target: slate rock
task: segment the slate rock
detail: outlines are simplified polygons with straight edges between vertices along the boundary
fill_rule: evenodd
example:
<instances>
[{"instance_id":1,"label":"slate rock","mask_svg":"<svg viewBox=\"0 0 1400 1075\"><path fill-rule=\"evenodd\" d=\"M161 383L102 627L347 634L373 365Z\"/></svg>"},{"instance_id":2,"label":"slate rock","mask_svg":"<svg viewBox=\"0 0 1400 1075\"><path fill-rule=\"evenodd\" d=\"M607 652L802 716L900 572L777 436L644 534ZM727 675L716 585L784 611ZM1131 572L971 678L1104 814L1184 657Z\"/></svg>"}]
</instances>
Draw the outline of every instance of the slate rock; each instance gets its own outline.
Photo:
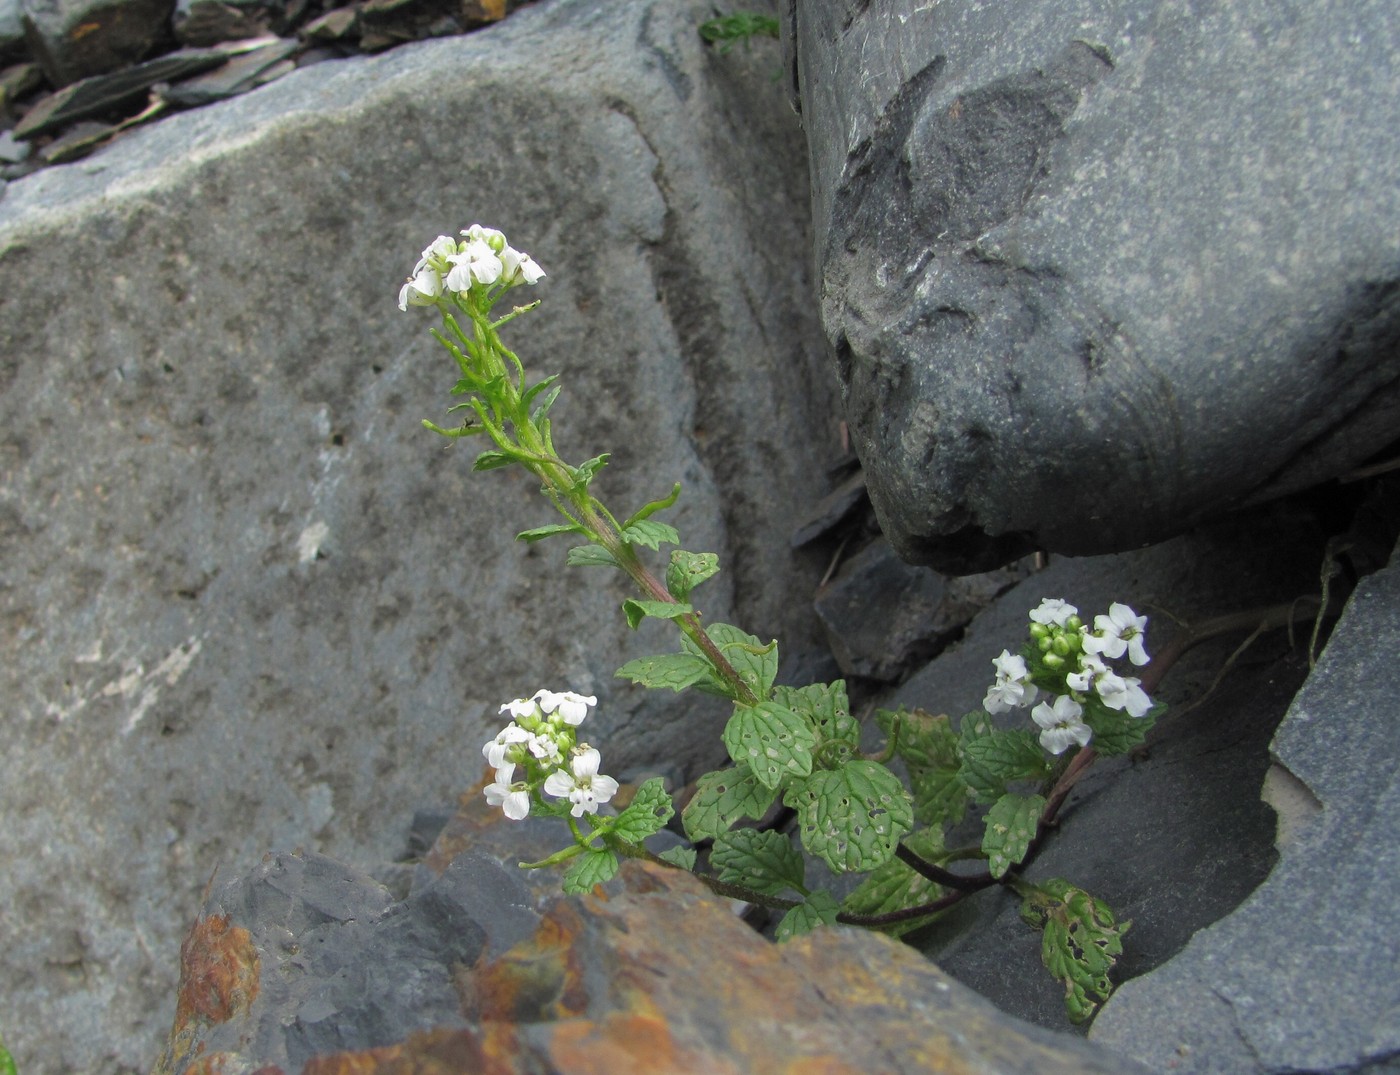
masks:
<instances>
[{"instance_id":1,"label":"slate rock","mask_svg":"<svg viewBox=\"0 0 1400 1075\"><path fill-rule=\"evenodd\" d=\"M832 927L777 947L742 924L728 905L685 872L632 862L590 897L537 899L529 889L557 883L557 873L515 870L504 862L534 853L545 831L561 836L559 822L533 818L518 827L479 802L463 807L477 833L497 830L496 844L509 858L472 846L401 905L387 905L372 882L328 861L282 854L210 898L183 948L181 985L171 1044L154 1071L159 1075L223 1069L362 1075L406 1071L586 1072L817 1071L1044 1073L1139 1072L1134 1063L1074 1038L1019 1024L957 984L909 948L876 934ZM311 1056L307 1050L326 1023L348 1049ZM254 904L275 877L274 904L261 911Z\"/></svg>"},{"instance_id":2,"label":"slate rock","mask_svg":"<svg viewBox=\"0 0 1400 1075\"><path fill-rule=\"evenodd\" d=\"M292 58L300 46L294 39L274 39L262 45L230 58L214 71L158 89L161 99L179 107L199 107L243 93L274 80L297 68Z\"/></svg>"},{"instance_id":3,"label":"slate rock","mask_svg":"<svg viewBox=\"0 0 1400 1075\"><path fill-rule=\"evenodd\" d=\"M1106 4L1061 0L1019 4L1010 21L1001 6L815 1L786 6L811 164L815 239L825 327L845 396L849 425L883 529L902 557L952 572L977 570L1036 548L1071 554L1104 553L1154 542L1230 509L1307 487L1354 467L1393 441L1400 424L1400 218L1400 102L1392 88L1400 10L1386 0L1334 7L1284 7L1262 0L1191 7L1155 0Z\"/></svg>"},{"instance_id":4,"label":"slate rock","mask_svg":"<svg viewBox=\"0 0 1400 1075\"><path fill-rule=\"evenodd\" d=\"M20 0L0 0L0 57L9 58L23 55L25 48L25 39Z\"/></svg>"},{"instance_id":5,"label":"slate rock","mask_svg":"<svg viewBox=\"0 0 1400 1075\"><path fill-rule=\"evenodd\" d=\"M1400 912L1394 881L1400 874L1400 743L1394 720L1400 677L1394 657L1400 644L1400 557L1380 572L1361 580L1314 670L1286 714L1271 747L1275 762L1267 795L1280 816L1277 865L1265 883L1228 918L1197 934L1182 952L1163 967L1127 985L1104 1008L1092 1036L1138 1057L1158 1071L1173 1067L1204 1073L1394 1071L1400 1051L1400 977L1396 974Z\"/></svg>"},{"instance_id":6,"label":"slate rock","mask_svg":"<svg viewBox=\"0 0 1400 1075\"><path fill-rule=\"evenodd\" d=\"M167 35L174 0L21 0L26 35L31 56L40 64L51 84L58 89L84 78L112 72L126 65L144 60Z\"/></svg>"},{"instance_id":7,"label":"slate rock","mask_svg":"<svg viewBox=\"0 0 1400 1075\"><path fill-rule=\"evenodd\" d=\"M174 34L181 44L191 47L211 46L224 42L257 37L268 33L279 6L262 3L237 2L237 0L176 0L170 21Z\"/></svg>"},{"instance_id":8,"label":"slate rock","mask_svg":"<svg viewBox=\"0 0 1400 1075\"><path fill-rule=\"evenodd\" d=\"M716 56L695 34L703 2L535 4L480 32L295 72L257 91L130 132L94 156L14 182L0 205L0 622L9 768L0 788L0 902L14 928L0 960L2 1033L26 1075L76 1071L104 1075L146 1067L168 1023L178 944L216 862L238 876L274 847L375 864L394 860L413 812L450 799L479 776L480 745L500 729L500 703L547 686L597 694L589 733L610 772L661 762L703 772L727 715L716 699L634 690L612 675L626 660L676 647L664 624L629 631L618 607L630 593L617 573L564 569L564 544L524 546L513 535L552 514L523 474L471 474L474 444L448 444L421 429L420 419L443 420L457 372L429 334L430 314L395 308L403 278L432 237L477 222L499 226L550 273L533 292L543 306L502 331L532 370L564 376L554 435L569 458L616 453L596 488L624 512L685 484L671 519L692 549L719 552L724 570L695 595L707 619L739 623L795 654L822 644L808 601L822 569L788 549L789 526L826 492L823 469L839 438L834 389L826 379L806 268L806 183L801 132L771 78L776 46ZM54 286L54 250L80 251Z\"/></svg>"}]
</instances>

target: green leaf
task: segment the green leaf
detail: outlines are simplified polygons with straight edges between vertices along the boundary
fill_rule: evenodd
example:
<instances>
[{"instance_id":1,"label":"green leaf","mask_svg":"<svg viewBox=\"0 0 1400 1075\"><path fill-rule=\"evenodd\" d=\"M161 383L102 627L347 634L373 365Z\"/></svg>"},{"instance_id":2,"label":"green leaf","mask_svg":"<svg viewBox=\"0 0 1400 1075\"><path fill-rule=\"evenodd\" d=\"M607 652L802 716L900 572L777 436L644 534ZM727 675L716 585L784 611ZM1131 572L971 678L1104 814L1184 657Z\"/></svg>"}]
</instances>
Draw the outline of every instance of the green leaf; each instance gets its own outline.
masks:
<instances>
[{"instance_id":1,"label":"green leaf","mask_svg":"<svg viewBox=\"0 0 1400 1075\"><path fill-rule=\"evenodd\" d=\"M958 736L952 729L950 719L946 714L934 715L920 709L909 710L902 706L896 711L877 709L874 715L875 721L888 738L896 738L896 753L912 767L957 768L959 761L957 753Z\"/></svg>"},{"instance_id":2,"label":"green leaf","mask_svg":"<svg viewBox=\"0 0 1400 1075\"><path fill-rule=\"evenodd\" d=\"M630 598L623 601L622 607L630 627L635 630L643 619L647 617L673 620L694 612L693 607L686 603L655 601L644 601Z\"/></svg>"},{"instance_id":3,"label":"green leaf","mask_svg":"<svg viewBox=\"0 0 1400 1075\"><path fill-rule=\"evenodd\" d=\"M670 507L677 501L682 489L681 483L677 482L668 496L662 499L649 502L630 517L624 521L622 529L624 530L646 519L657 511L664 510Z\"/></svg>"},{"instance_id":4,"label":"green leaf","mask_svg":"<svg viewBox=\"0 0 1400 1075\"><path fill-rule=\"evenodd\" d=\"M555 374L546 377L525 391L521 397L521 404L527 407L542 392L559 381L560 375Z\"/></svg>"},{"instance_id":5,"label":"green leaf","mask_svg":"<svg viewBox=\"0 0 1400 1075\"><path fill-rule=\"evenodd\" d=\"M711 553L694 553L682 550L673 550L666 574L666 585L669 592L679 600L686 600L693 588L719 571L718 555Z\"/></svg>"},{"instance_id":6,"label":"green leaf","mask_svg":"<svg viewBox=\"0 0 1400 1075\"><path fill-rule=\"evenodd\" d=\"M823 859L835 872L871 871L890 859L899 840L912 826L912 801L900 782L887 768L872 760L851 761L837 770L821 770L804 779L790 782L783 800L798 813L803 843L807 850Z\"/></svg>"},{"instance_id":7,"label":"green leaf","mask_svg":"<svg viewBox=\"0 0 1400 1075\"><path fill-rule=\"evenodd\" d=\"M994 878L1001 878L1012 866L1021 862L1037 832L1040 815L1047 802L1041 795L1025 796L1006 794L999 798L986 815L986 827L981 848L988 857L989 871Z\"/></svg>"},{"instance_id":8,"label":"green leaf","mask_svg":"<svg viewBox=\"0 0 1400 1075\"><path fill-rule=\"evenodd\" d=\"M512 457L503 452L492 450L487 450L480 453L474 461L472 469L476 471L484 471L501 468L509 465L514 461Z\"/></svg>"},{"instance_id":9,"label":"green leaf","mask_svg":"<svg viewBox=\"0 0 1400 1075\"><path fill-rule=\"evenodd\" d=\"M732 830L717 837L709 856L710 865L715 868L721 881L738 884L771 895L778 895L788 888L803 894L804 866L802 856L788 837L776 831L745 828Z\"/></svg>"},{"instance_id":10,"label":"green leaf","mask_svg":"<svg viewBox=\"0 0 1400 1075\"><path fill-rule=\"evenodd\" d=\"M802 903L790 909L780 921L775 931L776 940L780 943L810 932L819 926L836 924L840 908L833 896L825 891L816 891L807 896Z\"/></svg>"},{"instance_id":11,"label":"green leaf","mask_svg":"<svg viewBox=\"0 0 1400 1075\"><path fill-rule=\"evenodd\" d=\"M892 857L869 875L842 903L842 909L853 914L872 915L887 914L933 902L945 894L944 888L929 880L896 857ZM930 862L938 862L945 849L942 830L937 828L924 828L906 837L903 842L908 849ZM897 937L929 922L933 916L925 917L879 927Z\"/></svg>"},{"instance_id":12,"label":"green leaf","mask_svg":"<svg viewBox=\"0 0 1400 1075\"><path fill-rule=\"evenodd\" d=\"M1156 713L1152 711L1142 718L1133 718L1124 711L1109 710L1095 695L1086 702L1082 719L1092 729L1093 735L1090 744L1100 756L1106 757L1125 754L1144 742L1147 734L1155 722Z\"/></svg>"},{"instance_id":13,"label":"green leaf","mask_svg":"<svg viewBox=\"0 0 1400 1075\"><path fill-rule=\"evenodd\" d=\"M760 820L768 810L776 797L776 792L760 783L746 765L739 765L730 769L708 773L699 778L695 793L682 812L683 829L691 841L717 837L726 831L742 816Z\"/></svg>"},{"instance_id":14,"label":"green leaf","mask_svg":"<svg viewBox=\"0 0 1400 1075\"><path fill-rule=\"evenodd\" d=\"M677 531L667 524L649 521L640 521L623 527L621 534L622 540L629 544L642 545L657 551L662 543L671 544L678 544L679 538Z\"/></svg>"},{"instance_id":15,"label":"green leaf","mask_svg":"<svg viewBox=\"0 0 1400 1075\"><path fill-rule=\"evenodd\" d=\"M562 888L565 894L576 895L588 893L597 885L607 882L617 873L619 866L618 858L612 851L607 849L595 850L590 849L574 859L572 864L566 872L562 881Z\"/></svg>"},{"instance_id":16,"label":"green leaf","mask_svg":"<svg viewBox=\"0 0 1400 1075\"><path fill-rule=\"evenodd\" d=\"M608 550L596 545L585 545L571 548L568 552L566 559L566 563L571 566L601 566L620 567L619 563Z\"/></svg>"},{"instance_id":17,"label":"green leaf","mask_svg":"<svg viewBox=\"0 0 1400 1075\"><path fill-rule=\"evenodd\" d=\"M686 653L675 653L643 657L630 661L616 672L616 677L625 678L644 686L654 688L667 688L678 692L697 683L713 672L708 660Z\"/></svg>"},{"instance_id":18,"label":"green leaf","mask_svg":"<svg viewBox=\"0 0 1400 1075\"><path fill-rule=\"evenodd\" d=\"M777 641L762 646L756 637L726 623L713 623L705 632L757 697L766 698L771 692L778 665ZM702 656L702 651L688 638L682 637L682 645L685 650L697 656ZM728 695L721 683L715 692Z\"/></svg>"},{"instance_id":19,"label":"green leaf","mask_svg":"<svg viewBox=\"0 0 1400 1075\"><path fill-rule=\"evenodd\" d=\"M940 768L917 769L911 767L910 784L914 800L914 813L916 820L925 825L936 826L958 824L965 816L970 796L969 790L962 779L958 768Z\"/></svg>"},{"instance_id":20,"label":"green leaf","mask_svg":"<svg viewBox=\"0 0 1400 1075\"><path fill-rule=\"evenodd\" d=\"M853 750L859 747L859 722L850 716L845 681L839 679L831 684L813 684L798 688L781 686L773 688L772 697L775 702L803 716L816 729L820 745L843 744Z\"/></svg>"},{"instance_id":21,"label":"green leaf","mask_svg":"<svg viewBox=\"0 0 1400 1075\"><path fill-rule=\"evenodd\" d=\"M537 541L560 534L584 533L583 528L576 524L552 524L524 531L516 535L517 540L531 543Z\"/></svg>"},{"instance_id":22,"label":"green leaf","mask_svg":"<svg viewBox=\"0 0 1400 1075\"><path fill-rule=\"evenodd\" d=\"M580 491L584 489L591 483L597 472L607 465L610 458L610 453L605 453L585 461L576 468L572 468L572 473L575 490Z\"/></svg>"},{"instance_id":23,"label":"green leaf","mask_svg":"<svg viewBox=\"0 0 1400 1075\"><path fill-rule=\"evenodd\" d=\"M696 865L697 853L693 847L675 846L660 853L658 857L665 861L688 871L693 871Z\"/></svg>"},{"instance_id":24,"label":"green leaf","mask_svg":"<svg viewBox=\"0 0 1400 1075\"><path fill-rule=\"evenodd\" d=\"M0 1075L17 1075L17 1067L10 1054L3 1044L0 1044Z\"/></svg>"},{"instance_id":25,"label":"green leaf","mask_svg":"<svg viewBox=\"0 0 1400 1075\"><path fill-rule=\"evenodd\" d=\"M1008 782L1031 779L1040 780L1049 775L1051 768L1035 733L1027 728L994 732L983 736L962 741L959 748L963 759L958 774L979 802L993 801L1005 793Z\"/></svg>"},{"instance_id":26,"label":"green leaf","mask_svg":"<svg viewBox=\"0 0 1400 1075\"><path fill-rule=\"evenodd\" d=\"M1122 937L1132 925L1131 921L1118 922L1107 904L1061 879L1052 879L1038 886L1024 885L1021 915L1030 925L1043 929L1042 961L1051 974L1064 984L1066 1012L1071 1021L1077 1024L1086 1021L1114 989L1109 974L1122 952Z\"/></svg>"},{"instance_id":27,"label":"green leaf","mask_svg":"<svg viewBox=\"0 0 1400 1075\"><path fill-rule=\"evenodd\" d=\"M771 701L763 701L755 706L737 705L723 733L723 740L735 764L746 764L761 783L775 790L786 776L807 776L812 770L812 753L817 745L817 738L809 723L800 715Z\"/></svg>"},{"instance_id":28,"label":"green leaf","mask_svg":"<svg viewBox=\"0 0 1400 1075\"><path fill-rule=\"evenodd\" d=\"M665 790L662 778L656 777L648 780L638 788L631 802L615 819L612 830L614 834L637 845L665 826L674 813L671 797Z\"/></svg>"}]
</instances>

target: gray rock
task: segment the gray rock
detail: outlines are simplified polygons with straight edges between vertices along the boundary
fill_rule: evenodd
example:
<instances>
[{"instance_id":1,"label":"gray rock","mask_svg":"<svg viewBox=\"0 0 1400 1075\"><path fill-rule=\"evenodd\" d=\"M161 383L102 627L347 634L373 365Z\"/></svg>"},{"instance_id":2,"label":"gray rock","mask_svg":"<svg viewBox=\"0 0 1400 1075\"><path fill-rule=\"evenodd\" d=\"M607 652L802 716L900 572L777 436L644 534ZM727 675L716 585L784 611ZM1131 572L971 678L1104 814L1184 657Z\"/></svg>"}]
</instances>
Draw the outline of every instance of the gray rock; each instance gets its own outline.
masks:
<instances>
[{"instance_id":1,"label":"gray rock","mask_svg":"<svg viewBox=\"0 0 1400 1075\"><path fill-rule=\"evenodd\" d=\"M1229 918L1197 934L1185 949L1162 968L1127 985L1105 1006L1092 1035L1162 1071L1172 1067L1204 1073L1395 1071L1400 1057L1400 945L1400 901L1394 886L1400 872L1400 741L1395 728L1395 706L1400 680L1393 655L1400 649L1400 560L1361 581L1315 669L1296 698L1274 739L1269 798L1280 816L1277 865L1268 880Z\"/></svg>"},{"instance_id":2,"label":"gray rock","mask_svg":"<svg viewBox=\"0 0 1400 1075\"><path fill-rule=\"evenodd\" d=\"M60 88L87 77L106 73L146 58L154 46L166 36L174 0L20 0L31 57L40 63L51 84Z\"/></svg>"},{"instance_id":3,"label":"gray rock","mask_svg":"<svg viewBox=\"0 0 1400 1075\"><path fill-rule=\"evenodd\" d=\"M0 630L8 774L0 789L0 900L11 924L0 968L4 1038L25 1072L110 1073L147 1066L169 1017L178 942L215 864L236 875L278 846L368 863L393 859L414 811L447 800L476 780L503 701L548 686L598 694L590 735L612 772L654 762L706 768L726 714L716 700L633 690L612 675L627 659L676 646L663 624L628 632L617 606L629 591L609 572L564 570L564 544L520 545L512 534L551 517L523 474L471 474L472 444L449 446L419 428L420 418L443 419L456 370L429 336L430 316L396 310L397 288L428 240L476 221L500 226L547 269L539 310L502 331L533 369L565 375L555 433L571 458L615 451L599 494L627 512L685 482L673 519L690 548L719 552L725 570L695 595L707 619L735 621L797 654L820 643L807 600L821 570L788 550L789 526L824 494L825 429L837 451L837 422L806 278L806 184L800 131L771 79L774 47L714 55L694 33L705 3L541 3L484 32L297 72L264 89L129 134L94 157L14 182L0 205Z\"/></svg>"},{"instance_id":4,"label":"gray rock","mask_svg":"<svg viewBox=\"0 0 1400 1075\"><path fill-rule=\"evenodd\" d=\"M1351 468L1393 440L1400 416L1400 189L1400 100L1393 91L1393 54L1400 37L1400 10L1385 0L1333 7L1250 2L1191 6L1148 0L1111 4L1063 0L1018 5L1014 20L998 5L862 4L822 0L788 5L812 169L814 230L826 328L844 390L850 427L884 531L903 557L951 571L969 571L1037 547L1073 554L1108 552L1156 541L1230 508L1306 487Z\"/></svg>"},{"instance_id":5,"label":"gray rock","mask_svg":"<svg viewBox=\"0 0 1400 1075\"><path fill-rule=\"evenodd\" d=\"M0 57L9 57L21 55L24 51L25 41L20 0L0 0Z\"/></svg>"}]
</instances>

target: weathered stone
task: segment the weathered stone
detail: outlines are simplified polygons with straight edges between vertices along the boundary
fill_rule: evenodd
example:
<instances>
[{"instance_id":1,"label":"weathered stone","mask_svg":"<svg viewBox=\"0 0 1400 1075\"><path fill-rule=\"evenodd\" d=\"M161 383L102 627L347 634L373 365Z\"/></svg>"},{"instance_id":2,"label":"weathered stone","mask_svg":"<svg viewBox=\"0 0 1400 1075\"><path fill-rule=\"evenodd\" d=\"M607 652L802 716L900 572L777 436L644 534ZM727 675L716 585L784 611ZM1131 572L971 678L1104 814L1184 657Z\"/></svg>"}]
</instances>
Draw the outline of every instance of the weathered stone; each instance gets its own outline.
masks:
<instances>
[{"instance_id":1,"label":"weathered stone","mask_svg":"<svg viewBox=\"0 0 1400 1075\"><path fill-rule=\"evenodd\" d=\"M145 59L166 34L174 0L20 0L30 55L42 66L51 84L60 88L87 77L103 74Z\"/></svg>"},{"instance_id":2,"label":"weathered stone","mask_svg":"<svg viewBox=\"0 0 1400 1075\"><path fill-rule=\"evenodd\" d=\"M6 58L23 54L25 41L20 0L0 0L0 57Z\"/></svg>"},{"instance_id":3,"label":"weathered stone","mask_svg":"<svg viewBox=\"0 0 1400 1075\"><path fill-rule=\"evenodd\" d=\"M162 99L174 105L185 107L202 106L246 92L295 70L296 66L291 57L299 48L298 41L287 39L274 39L265 44L231 58L220 67L204 75L162 88L159 92Z\"/></svg>"},{"instance_id":4,"label":"weathered stone","mask_svg":"<svg viewBox=\"0 0 1400 1075\"><path fill-rule=\"evenodd\" d=\"M563 568L564 544L520 545L512 535L552 515L523 473L471 474L472 443L445 444L418 425L444 416L457 370L429 336L430 313L397 311L396 292L424 244L475 221L500 226L550 273L533 292L543 307L502 330L533 370L564 375L554 434L569 458L615 452L596 488L623 512L686 484L672 519L691 548L719 552L725 569L695 595L708 620L732 620L798 654L821 643L807 600L823 566L793 557L788 529L826 491L822 471L837 425L806 275L806 186L800 130L772 80L773 46L717 56L694 33L704 2L537 4L482 32L297 72L261 90L132 132L91 158L15 182L0 205L0 637L8 767L0 789L0 902L14 926L0 959L2 1029L24 1072L114 1073L147 1065L168 1017L178 939L216 862L237 874L270 848L292 847L367 863L394 859L414 810L448 800L478 774L480 744L500 728L499 704L547 685L598 694L590 735L612 773L655 761L708 768L726 713L717 700L635 690L612 677L624 661L677 645L662 623L629 632L617 606L630 593L617 573Z\"/></svg>"},{"instance_id":5,"label":"weathered stone","mask_svg":"<svg viewBox=\"0 0 1400 1075\"><path fill-rule=\"evenodd\" d=\"M1284 9L1268 0L1190 6L1157 0L1109 4L1056 0L1017 5L1014 19L999 5L807 1L787 5L812 168L815 247L822 280L823 320L845 393L848 421L884 531L904 558L961 573L1037 548L1075 554L1115 551L1160 539L1236 506L1307 487L1351 468L1395 439L1400 420L1400 214L1400 99L1393 91L1393 49L1400 36L1400 10L1386 0Z\"/></svg>"},{"instance_id":6,"label":"weathered stone","mask_svg":"<svg viewBox=\"0 0 1400 1075\"><path fill-rule=\"evenodd\" d=\"M273 13L265 3L231 2L227 0L176 0L170 21L176 38L184 45L194 47L212 46L219 43L261 36L269 31Z\"/></svg>"},{"instance_id":7,"label":"weathered stone","mask_svg":"<svg viewBox=\"0 0 1400 1075\"><path fill-rule=\"evenodd\" d=\"M1092 1036L1138 1057L1157 1071L1173 1067L1204 1073L1394 1071L1400 1051L1400 979L1396 971L1400 908L1395 882L1400 875L1400 740L1396 734L1394 701L1400 694L1400 562L1398 557L1388 568L1360 581L1316 668L1290 708L1273 742L1269 799L1279 813L1278 864L1266 882L1230 917L1197 934L1180 954L1153 973L1128 984L1105 1007Z\"/></svg>"}]
</instances>

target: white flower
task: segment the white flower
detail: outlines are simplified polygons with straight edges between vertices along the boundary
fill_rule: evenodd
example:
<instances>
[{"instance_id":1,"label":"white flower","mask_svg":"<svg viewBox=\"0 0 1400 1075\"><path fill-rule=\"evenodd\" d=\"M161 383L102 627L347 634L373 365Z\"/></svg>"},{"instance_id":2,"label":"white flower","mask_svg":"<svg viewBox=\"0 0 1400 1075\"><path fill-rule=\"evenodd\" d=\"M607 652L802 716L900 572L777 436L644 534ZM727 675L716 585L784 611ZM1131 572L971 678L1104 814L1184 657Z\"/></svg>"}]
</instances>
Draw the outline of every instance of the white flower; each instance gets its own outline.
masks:
<instances>
[{"instance_id":1,"label":"white flower","mask_svg":"<svg viewBox=\"0 0 1400 1075\"><path fill-rule=\"evenodd\" d=\"M497 281L504 271L500 257L485 240L469 239L458 253L449 256L447 260L453 266L446 276L445 285L450 290L460 292L469 290L474 283L489 285Z\"/></svg>"},{"instance_id":2,"label":"white flower","mask_svg":"<svg viewBox=\"0 0 1400 1075\"><path fill-rule=\"evenodd\" d=\"M568 797L572 804L571 814L575 817L580 817L585 813L596 813L599 805L608 802L619 789L617 781L609 776L597 774L601 759L597 749L584 745L575 749L570 762L571 773L561 769L551 774L544 783L544 789L547 793L560 798Z\"/></svg>"},{"instance_id":3,"label":"white flower","mask_svg":"<svg viewBox=\"0 0 1400 1075\"><path fill-rule=\"evenodd\" d=\"M984 708L991 714L1006 712L1013 708L1023 707L1034 701L1039 690L1029 682L1029 671L1023 658L1004 649L1001 655L992 659L997 671L997 678L984 699Z\"/></svg>"},{"instance_id":4,"label":"white flower","mask_svg":"<svg viewBox=\"0 0 1400 1075\"><path fill-rule=\"evenodd\" d=\"M496 772L496 780L483 789L490 806L500 806L507 817L513 820L521 820L528 816L530 804L528 787L524 784L511 784L514 766L507 769L501 769Z\"/></svg>"},{"instance_id":5,"label":"white flower","mask_svg":"<svg viewBox=\"0 0 1400 1075\"><path fill-rule=\"evenodd\" d=\"M533 756L542 761L547 761L553 764L559 764L563 761L558 743L549 734L531 734L528 740L528 749Z\"/></svg>"},{"instance_id":6,"label":"white flower","mask_svg":"<svg viewBox=\"0 0 1400 1075\"><path fill-rule=\"evenodd\" d=\"M1087 693L1094 689L1095 681L1101 676L1111 672L1107 665L1097 656L1090 654L1081 654L1079 659L1080 671L1066 676L1066 684L1073 690L1083 693Z\"/></svg>"},{"instance_id":7,"label":"white flower","mask_svg":"<svg viewBox=\"0 0 1400 1075\"><path fill-rule=\"evenodd\" d=\"M1091 633L1086 631L1083 640L1084 650L1089 653L1102 654L1111 659L1119 658L1126 652L1134 665L1142 666L1150 660L1144 646L1144 634L1148 618L1139 616L1129 606L1119 603L1112 603L1108 615L1100 615L1095 618L1095 631Z\"/></svg>"},{"instance_id":8,"label":"white flower","mask_svg":"<svg viewBox=\"0 0 1400 1075\"><path fill-rule=\"evenodd\" d=\"M1152 703L1146 692L1140 687L1140 679L1120 677L1110 672L1100 677L1095 685L1098 693L1105 706L1114 710L1125 710L1131 718L1140 718L1146 715L1151 708Z\"/></svg>"},{"instance_id":9,"label":"white flower","mask_svg":"<svg viewBox=\"0 0 1400 1075\"><path fill-rule=\"evenodd\" d=\"M485 244L497 253L503 250L508 246L505 235L500 230L484 227L479 224L473 224L466 228L461 230L460 234L467 237L469 242L480 242Z\"/></svg>"},{"instance_id":10,"label":"white flower","mask_svg":"<svg viewBox=\"0 0 1400 1075\"><path fill-rule=\"evenodd\" d=\"M1065 627L1070 617L1076 615L1078 611L1076 607L1060 599L1045 598L1038 607L1030 612L1030 619L1036 623Z\"/></svg>"},{"instance_id":11,"label":"white flower","mask_svg":"<svg viewBox=\"0 0 1400 1075\"><path fill-rule=\"evenodd\" d=\"M507 763L507 753L513 744L527 742L530 737L526 731L512 722L493 739L483 746L482 753L491 769L501 770Z\"/></svg>"},{"instance_id":12,"label":"white flower","mask_svg":"<svg viewBox=\"0 0 1400 1075\"><path fill-rule=\"evenodd\" d=\"M437 298L442 294L443 286L441 275L434 269L425 267L415 271L414 275L400 290L398 304L401 310L406 311L409 305L426 306L434 305Z\"/></svg>"},{"instance_id":13,"label":"white flower","mask_svg":"<svg viewBox=\"0 0 1400 1075\"><path fill-rule=\"evenodd\" d=\"M542 689L533 696L544 714L557 714L566 723L572 726L578 726L587 717L589 707L597 706L597 696L583 696L571 691L567 691L558 693Z\"/></svg>"},{"instance_id":14,"label":"white flower","mask_svg":"<svg viewBox=\"0 0 1400 1075\"><path fill-rule=\"evenodd\" d=\"M1053 706L1043 702L1032 709L1032 719L1043 729L1038 739L1044 749L1055 756L1062 753L1075 741L1081 746L1087 745L1093 732L1082 720L1083 708L1066 694L1056 697Z\"/></svg>"},{"instance_id":15,"label":"white flower","mask_svg":"<svg viewBox=\"0 0 1400 1075\"><path fill-rule=\"evenodd\" d=\"M502 704L498 712L503 713L509 712L513 719L517 720L532 716L541 716L537 709L537 703L532 699L518 699Z\"/></svg>"},{"instance_id":16,"label":"white flower","mask_svg":"<svg viewBox=\"0 0 1400 1075\"><path fill-rule=\"evenodd\" d=\"M508 286L514 286L521 283L533 285L546 275L543 269L532 259L530 255L507 246L499 253L503 268L503 281Z\"/></svg>"}]
</instances>

